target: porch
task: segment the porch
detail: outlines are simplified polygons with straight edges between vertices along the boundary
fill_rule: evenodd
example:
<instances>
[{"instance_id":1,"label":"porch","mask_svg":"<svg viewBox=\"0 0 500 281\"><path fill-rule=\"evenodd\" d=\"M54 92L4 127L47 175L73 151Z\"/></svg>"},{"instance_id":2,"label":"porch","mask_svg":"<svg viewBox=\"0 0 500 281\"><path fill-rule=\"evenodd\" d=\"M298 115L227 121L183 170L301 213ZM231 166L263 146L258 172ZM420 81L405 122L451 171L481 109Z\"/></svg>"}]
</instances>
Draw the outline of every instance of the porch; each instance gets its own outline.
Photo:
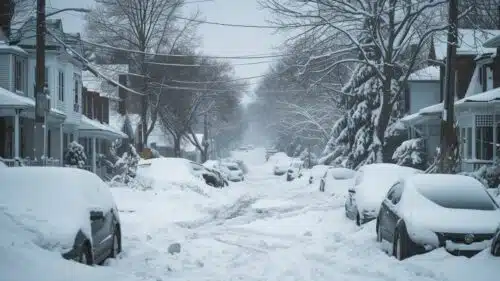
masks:
<instances>
[{"instance_id":1,"label":"porch","mask_svg":"<svg viewBox=\"0 0 500 281\"><path fill-rule=\"evenodd\" d=\"M485 165L491 165L496 164L500 155L498 150L500 146L500 88L496 88L482 93L463 98L455 103L457 123L459 128L459 137L463 171L473 171Z\"/></svg>"},{"instance_id":2,"label":"porch","mask_svg":"<svg viewBox=\"0 0 500 281\"><path fill-rule=\"evenodd\" d=\"M97 120L93 120L83 115L81 116L82 120L78 130L79 143L83 146L88 159L86 169L95 173L102 178L108 178L111 171L106 165L103 165L101 159L109 152L109 148L112 142L118 139L125 139L129 137L126 134L106 124L101 123Z\"/></svg>"}]
</instances>

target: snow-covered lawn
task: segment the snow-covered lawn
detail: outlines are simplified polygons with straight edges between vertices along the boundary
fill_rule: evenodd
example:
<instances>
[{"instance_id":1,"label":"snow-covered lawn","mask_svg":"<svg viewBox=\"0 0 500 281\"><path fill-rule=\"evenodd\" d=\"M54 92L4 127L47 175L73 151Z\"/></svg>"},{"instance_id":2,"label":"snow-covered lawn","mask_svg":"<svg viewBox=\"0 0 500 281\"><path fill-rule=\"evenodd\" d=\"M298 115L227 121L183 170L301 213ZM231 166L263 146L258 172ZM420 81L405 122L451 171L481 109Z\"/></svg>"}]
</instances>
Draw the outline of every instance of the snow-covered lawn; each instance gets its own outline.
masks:
<instances>
[{"instance_id":1,"label":"snow-covered lawn","mask_svg":"<svg viewBox=\"0 0 500 281\"><path fill-rule=\"evenodd\" d=\"M143 280L298 280L357 280L361 281L382 280L437 280L441 281L480 280L492 280L500 275L500 259L483 252L471 259L451 256L441 249L400 262L386 254L375 240L374 221L359 228L344 216L344 197L318 192L317 184L309 185L306 178L290 182L269 172L274 163L265 163L263 151L256 151L245 152L239 152L235 158L245 160L250 169L246 182L234 184L207 197L195 192L168 190L135 191L115 188L113 192L121 210L124 238L124 253L116 260L110 261L109 266L121 272L127 272ZM172 255L167 252L171 243L181 243L181 253Z\"/></svg>"}]
</instances>

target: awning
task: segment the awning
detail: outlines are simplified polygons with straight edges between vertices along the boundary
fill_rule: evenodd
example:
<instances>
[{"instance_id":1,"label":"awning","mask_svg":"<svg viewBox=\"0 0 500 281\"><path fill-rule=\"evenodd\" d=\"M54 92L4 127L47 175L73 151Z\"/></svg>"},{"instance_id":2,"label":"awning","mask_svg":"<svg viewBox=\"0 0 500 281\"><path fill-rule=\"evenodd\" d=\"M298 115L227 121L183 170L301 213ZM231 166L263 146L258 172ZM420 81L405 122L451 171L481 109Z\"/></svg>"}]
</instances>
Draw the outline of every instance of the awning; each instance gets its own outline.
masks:
<instances>
[{"instance_id":1,"label":"awning","mask_svg":"<svg viewBox=\"0 0 500 281\"><path fill-rule=\"evenodd\" d=\"M110 140L113 140L121 138L128 138L128 136L124 133L106 124L103 124L98 121L90 119L82 114L81 119L81 123L79 129L78 128L80 137L87 137L91 138L93 137L98 138L102 138Z\"/></svg>"},{"instance_id":2,"label":"awning","mask_svg":"<svg viewBox=\"0 0 500 281\"><path fill-rule=\"evenodd\" d=\"M34 108L35 105L35 101L27 97L21 96L1 87L0 88L0 108L16 109L33 108Z\"/></svg>"}]
</instances>

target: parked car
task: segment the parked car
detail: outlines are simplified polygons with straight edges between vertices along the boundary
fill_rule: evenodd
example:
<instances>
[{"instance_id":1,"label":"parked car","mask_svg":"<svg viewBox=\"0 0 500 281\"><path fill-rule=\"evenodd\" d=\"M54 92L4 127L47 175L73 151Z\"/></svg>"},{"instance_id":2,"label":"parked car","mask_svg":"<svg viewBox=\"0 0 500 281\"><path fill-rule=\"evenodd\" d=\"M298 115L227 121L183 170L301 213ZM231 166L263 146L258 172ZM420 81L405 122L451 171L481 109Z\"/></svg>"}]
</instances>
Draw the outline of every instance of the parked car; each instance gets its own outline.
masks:
<instances>
[{"instance_id":1,"label":"parked car","mask_svg":"<svg viewBox=\"0 0 500 281\"><path fill-rule=\"evenodd\" d=\"M379 163L362 166L356 173L353 186L348 189L348 196L346 200L345 207L346 217L355 221L357 225L361 225L376 218L381 203L384 199L385 195L392 185L402 178L418 173L422 173L422 171L415 169L387 163Z\"/></svg>"},{"instance_id":2,"label":"parked car","mask_svg":"<svg viewBox=\"0 0 500 281\"><path fill-rule=\"evenodd\" d=\"M341 181L345 182L345 181L353 179L356 173L357 172L351 169L339 167L329 167L329 169L327 169L323 175L320 180L319 190L324 193L326 185L331 182ZM335 189L334 185L331 189Z\"/></svg>"},{"instance_id":3,"label":"parked car","mask_svg":"<svg viewBox=\"0 0 500 281\"><path fill-rule=\"evenodd\" d=\"M270 149L266 149L266 161L268 161L271 156L279 152L277 151L279 150L277 150L273 148L268 148Z\"/></svg>"},{"instance_id":4,"label":"parked car","mask_svg":"<svg viewBox=\"0 0 500 281\"><path fill-rule=\"evenodd\" d=\"M237 163L223 162L220 165L226 168L228 175L228 180L234 182L243 181L244 179L243 171L240 169Z\"/></svg>"},{"instance_id":5,"label":"parked car","mask_svg":"<svg viewBox=\"0 0 500 281\"><path fill-rule=\"evenodd\" d=\"M202 175L208 185L210 185L214 187L223 187L228 186L228 182L225 178L217 169L213 169L207 168L205 167L206 172Z\"/></svg>"},{"instance_id":6,"label":"parked car","mask_svg":"<svg viewBox=\"0 0 500 281\"><path fill-rule=\"evenodd\" d=\"M115 257L122 249L121 239L122 235L119 213L108 186L95 174L81 169L58 167L14 167L7 169L0 169L0 177L2 182L0 190L0 205L5 213L14 220L17 225L33 234L33 242L44 249L59 252L63 258L72 260L89 265L102 263L105 259Z\"/></svg>"},{"instance_id":7,"label":"parked car","mask_svg":"<svg viewBox=\"0 0 500 281\"><path fill-rule=\"evenodd\" d=\"M304 163L303 161L298 160L294 160L290 165L287 171L287 181L291 181L295 179L295 178L299 178L302 177L302 170Z\"/></svg>"},{"instance_id":8,"label":"parked car","mask_svg":"<svg viewBox=\"0 0 500 281\"><path fill-rule=\"evenodd\" d=\"M377 218L376 228L378 241L387 241L393 245L392 255L400 260L441 247L443 247L449 252L456 255L472 256L488 247L494 237L496 229L500 223L500 208L490 194L486 191L481 183L474 178L462 175L436 174L423 174L412 176L398 182L391 187L381 205L380 212Z\"/></svg>"},{"instance_id":9,"label":"parked car","mask_svg":"<svg viewBox=\"0 0 500 281\"><path fill-rule=\"evenodd\" d=\"M499 257L500 255L500 225L496 228L495 235L492 241L491 248L491 255Z\"/></svg>"}]
</instances>

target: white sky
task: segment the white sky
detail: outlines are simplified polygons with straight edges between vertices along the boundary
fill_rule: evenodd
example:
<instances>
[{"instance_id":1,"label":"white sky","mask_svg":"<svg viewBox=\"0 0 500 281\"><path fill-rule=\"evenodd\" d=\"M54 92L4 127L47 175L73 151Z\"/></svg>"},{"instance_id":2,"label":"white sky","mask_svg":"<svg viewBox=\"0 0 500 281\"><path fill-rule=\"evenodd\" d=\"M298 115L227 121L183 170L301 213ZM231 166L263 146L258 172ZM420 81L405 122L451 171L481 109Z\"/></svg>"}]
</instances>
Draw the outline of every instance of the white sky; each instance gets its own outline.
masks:
<instances>
[{"instance_id":1,"label":"white sky","mask_svg":"<svg viewBox=\"0 0 500 281\"><path fill-rule=\"evenodd\" d=\"M202 39L202 49L204 53L208 55L227 56L236 56L275 53L275 48L283 40L283 36L274 34L272 29L262 29L218 26L206 24L202 24L199 28L198 32ZM259 8L256 0L212 0L214 1L189 4L191 9L195 9L198 7L202 14L202 18L209 21L237 24L266 25L266 20L271 18L270 13ZM83 16L73 12L68 12L60 15L63 21L63 26L66 32L83 32L85 23ZM94 0L47 0L47 7L60 8L76 7L87 8L92 7ZM257 76L263 74L267 68L269 64L253 64L255 65L235 66L236 75L239 77L246 77ZM270 59L252 60L231 60L235 63L240 63L262 61L267 61ZM254 86L258 79L250 79L249 82Z\"/></svg>"}]
</instances>

